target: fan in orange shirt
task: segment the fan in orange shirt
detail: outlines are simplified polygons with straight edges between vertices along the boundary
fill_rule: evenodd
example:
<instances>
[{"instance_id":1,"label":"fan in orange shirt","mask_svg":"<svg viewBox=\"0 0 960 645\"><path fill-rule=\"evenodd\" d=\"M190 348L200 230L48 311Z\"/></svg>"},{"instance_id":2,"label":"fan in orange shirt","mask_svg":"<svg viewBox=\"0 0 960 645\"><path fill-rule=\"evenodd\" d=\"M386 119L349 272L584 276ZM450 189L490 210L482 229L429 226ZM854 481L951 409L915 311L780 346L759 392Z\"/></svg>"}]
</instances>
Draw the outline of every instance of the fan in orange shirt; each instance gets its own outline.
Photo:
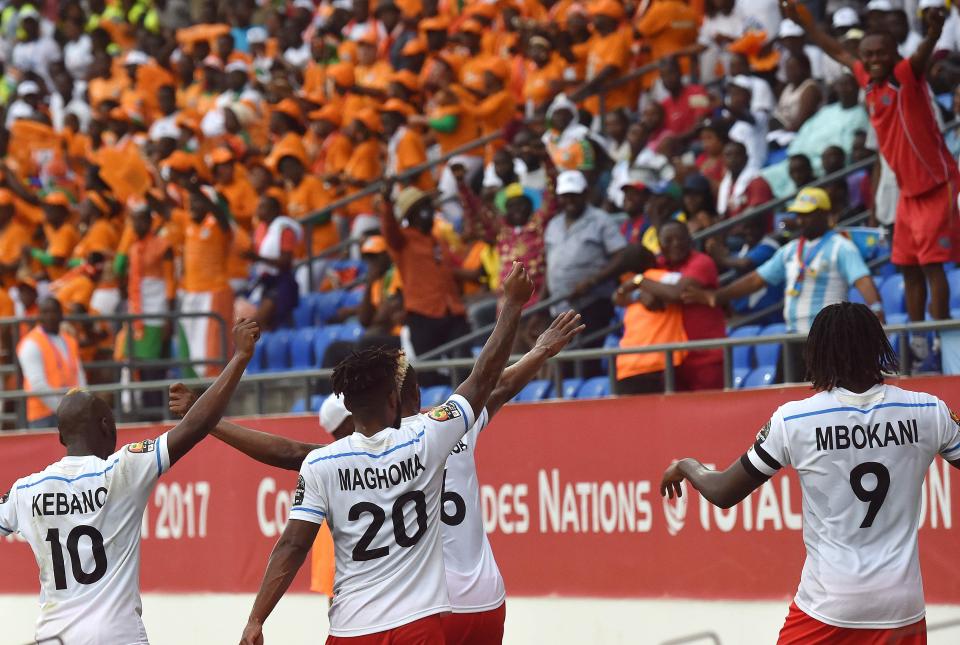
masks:
<instances>
[{"instance_id":1,"label":"fan in orange shirt","mask_svg":"<svg viewBox=\"0 0 960 645\"><path fill-rule=\"evenodd\" d=\"M535 34L529 39L527 55L529 59L526 66L526 77L523 89L523 95L527 117L532 117L536 111L544 109L556 95L564 89L564 73L567 67L565 61L553 51L553 46L547 38Z\"/></svg>"},{"instance_id":2,"label":"fan in orange shirt","mask_svg":"<svg viewBox=\"0 0 960 645\"><path fill-rule=\"evenodd\" d=\"M292 218L299 219L319 212L332 201L332 196L321 180L306 173L307 159L299 149L291 148L279 158L277 168L279 174L282 178L287 192L287 212ZM310 236L312 256L323 250L339 242L339 234L329 212L325 213L320 221L315 221L312 225L312 232Z\"/></svg>"},{"instance_id":3,"label":"fan in orange shirt","mask_svg":"<svg viewBox=\"0 0 960 645\"><path fill-rule=\"evenodd\" d=\"M413 106L419 106L420 83L417 75L408 69L404 69L396 72L392 75L388 84L387 97L397 99Z\"/></svg>"},{"instance_id":4,"label":"fan in orange shirt","mask_svg":"<svg viewBox=\"0 0 960 645\"><path fill-rule=\"evenodd\" d=\"M460 24L457 34L461 45L467 50L468 54L461 67L459 76L460 82L463 86L479 95L483 94L485 88L484 73L489 66L491 59L498 60L482 51L481 37L483 33L483 26L475 20L469 19Z\"/></svg>"},{"instance_id":5,"label":"fan in orange shirt","mask_svg":"<svg viewBox=\"0 0 960 645\"><path fill-rule=\"evenodd\" d=\"M47 249L34 248L30 250L30 256L44 267L46 276L50 280L55 280L61 277L66 273L68 260L72 257L74 248L81 238L75 226L71 222L70 203L66 195L60 192L55 192L47 195L43 201L43 209L46 220L44 227L44 232L47 242Z\"/></svg>"},{"instance_id":6,"label":"fan in orange shirt","mask_svg":"<svg viewBox=\"0 0 960 645\"><path fill-rule=\"evenodd\" d=\"M232 151L226 148L217 148L211 153L209 164L212 168L215 189L226 199L232 216L239 226L248 231L252 230L252 221L256 206L257 194L250 182L245 177L241 177L237 171L234 155Z\"/></svg>"},{"instance_id":7,"label":"fan in orange shirt","mask_svg":"<svg viewBox=\"0 0 960 645\"><path fill-rule=\"evenodd\" d=\"M371 109L366 108L357 112L349 126L350 135L354 145L353 151L343 173L348 195L359 191L382 176L382 168L380 158L380 144L376 136L382 129L379 115ZM352 201L347 207L347 214L352 217L362 215L375 216L374 205L374 195Z\"/></svg>"},{"instance_id":8,"label":"fan in orange shirt","mask_svg":"<svg viewBox=\"0 0 960 645\"><path fill-rule=\"evenodd\" d=\"M73 250L73 258L85 259L91 252L98 252L109 258L116 252L120 237L116 225L113 220L114 208L102 195L94 191L89 191L79 205L78 210L81 224L86 228L82 237Z\"/></svg>"},{"instance_id":9,"label":"fan in orange shirt","mask_svg":"<svg viewBox=\"0 0 960 645\"><path fill-rule=\"evenodd\" d=\"M354 114L358 110L368 105L369 99L355 92L356 81L355 66L349 62L340 62L327 67L327 84L326 93L329 98L330 104L337 106L343 115Z\"/></svg>"},{"instance_id":10,"label":"fan in orange shirt","mask_svg":"<svg viewBox=\"0 0 960 645\"><path fill-rule=\"evenodd\" d=\"M631 29L623 24L625 13L623 6L615 0L598 0L590 9L595 32L590 41L589 53L587 58L586 81L569 97L576 102L584 101L584 108L595 115L599 113L599 98L593 93L627 72L631 61ZM635 93L636 83L629 83L612 89L606 93L605 107L608 112L620 108L631 108L631 98Z\"/></svg>"},{"instance_id":11,"label":"fan in orange shirt","mask_svg":"<svg viewBox=\"0 0 960 645\"><path fill-rule=\"evenodd\" d=\"M495 58L487 61L483 69L483 99L476 105L470 108L471 112L479 121L481 136L493 134L500 131L518 116L516 103L513 96L506 88L510 73L509 64L505 61ZM501 139L487 145L485 149L485 156L489 162L495 151L504 146L505 142Z\"/></svg>"},{"instance_id":12,"label":"fan in orange shirt","mask_svg":"<svg viewBox=\"0 0 960 645\"><path fill-rule=\"evenodd\" d=\"M0 189L0 281L0 285L5 289L14 286L24 247L30 246L32 239L32 228L14 216L15 212L14 199L12 193L6 189Z\"/></svg>"},{"instance_id":13,"label":"fan in orange shirt","mask_svg":"<svg viewBox=\"0 0 960 645\"><path fill-rule=\"evenodd\" d=\"M683 0L654 0L646 12L636 23L636 28L650 49L650 59L660 60L697 44L701 16ZM686 76L690 70L690 60L685 56L681 61L681 69Z\"/></svg>"},{"instance_id":14,"label":"fan in orange shirt","mask_svg":"<svg viewBox=\"0 0 960 645\"><path fill-rule=\"evenodd\" d=\"M381 117L384 133L387 138L387 151L386 176L397 177L406 171L427 161L426 146L421 135L416 129L407 127L407 119L415 114L413 107L396 99L390 99L381 106ZM402 186L412 185L425 191L432 190L434 182L428 170L414 177L402 178Z\"/></svg>"},{"instance_id":15,"label":"fan in orange shirt","mask_svg":"<svg viewBox=\"0 0 960 645\"><path fill-rule=\"evenodd\" d=\"M377 60L378 40L376 30L371 29L357 43L357 63L355 67L355 85L366 91L372 91L376 93L385 93L390 78L392 74L392 68L387 60Z\"/></svg>"},{"instance_id":16,"label":"fan in orange shirt","mask_svg":"<svg viewBox=\"0 0 960 645\"><path fill-rule=\"evenodd\" d=\"M310 172L326 182L330 182L338 178L349 160L352 152L352 141L339 129L342 121L341 116L337 108L332 105L328 105L312 112L308 116L311 130L317 143L316 148L308 153L313 160Z\"/></svg>"}]
</instances>

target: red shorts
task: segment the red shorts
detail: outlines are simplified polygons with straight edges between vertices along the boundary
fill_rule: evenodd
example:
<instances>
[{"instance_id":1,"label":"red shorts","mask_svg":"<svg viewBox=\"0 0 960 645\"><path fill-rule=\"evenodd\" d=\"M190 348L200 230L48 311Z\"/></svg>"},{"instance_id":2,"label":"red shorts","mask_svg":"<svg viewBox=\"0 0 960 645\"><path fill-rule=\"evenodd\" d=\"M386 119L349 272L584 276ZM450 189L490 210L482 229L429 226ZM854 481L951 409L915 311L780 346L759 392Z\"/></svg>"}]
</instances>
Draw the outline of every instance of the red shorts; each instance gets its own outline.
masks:
<instances>
[{"instance_id":1,"label":"red shorts","mask_svg":"<svg viewBox=\"0 0 960 645\"><path fill-rule=\"evenodd\" d=\"M435 614L386 631L354 637L347 637L327 636L326 645L444 645L445 641L441 614Z\"/></svg>"},{"instance_id":2,"label":"red shorts","mask_svg":"<svg viewBox=\"0 0 960 645\"><path fill-rule=\"evenodd\" d=\"M921 265L960 261L960 216L957 202L958 186L956 180L952 180L932 190L917 196L909 197L901 194L898 202L894 229L891 261L897 265Z\"/></svg>"},{"instance_id":3,"label":"red shorts","mask_svg":"<svg viewBox=\"0 0 960 645\"><path fill-rule=\"evenodd\" d=\"M926 625L925 618L914 624L892 629L858 629L834 627L823 623L809 616L792 603L784 625L780 632L777 645L925 645L927 641Z\"/></svg>"},{"instance_id":4,"label":"red shorts","mask_svg":"<svg viewBox=\"0 0 960 645\"><path fill-rule=\"evenodd\" d=\"M498 645L502 643L506 610L505 603L495 609L476 613L453 613L444 615L442 619L446 641L446 645Z\"/></svg>"}]
</instances>

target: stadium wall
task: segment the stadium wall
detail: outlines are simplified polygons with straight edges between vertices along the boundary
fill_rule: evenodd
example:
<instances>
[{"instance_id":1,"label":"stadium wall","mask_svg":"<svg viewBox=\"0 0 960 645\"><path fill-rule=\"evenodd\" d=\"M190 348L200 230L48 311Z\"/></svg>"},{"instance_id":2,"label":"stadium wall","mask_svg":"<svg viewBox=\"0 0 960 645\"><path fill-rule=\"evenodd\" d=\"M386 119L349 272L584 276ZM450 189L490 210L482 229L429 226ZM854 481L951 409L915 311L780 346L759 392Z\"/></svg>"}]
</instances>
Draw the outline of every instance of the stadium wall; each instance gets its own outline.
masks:
<instances>
[{"instance_id":1,"label":"stadium wall","mask_svg":"<svg viewBox=\"0 0 960 645\"><path fill-rule=\"evenodd\" d=\"M709 506L690 488L679 502L663 502L657 490L660 474L671 459L691 455L722 467L741 455L778 404L810 394L806 388L771 388L762 390L509 405L483 433L478 452L484 520L508 588L510 624L517 634L557 610L558 644L580 633L569 621L611 636L585 641L599 643L644 642L648 640L616 640L622 625L606 615L630 607L629 613L663 623L673 607L693 607L708 617L738 606L734 616L754 615L775 629L796 586L803 557L798 480L790 471L763 486L738 508L723 511ZM176 606L215 619L219 604L249 610L249 594L257 589L269 551L283 527L297 475L257 464L216 441L208 440L182 460L158 485L144 516L142 583L148 627L152 607ZM936 572L951 571L958 533L953 520L960 509L960 476L939 459L931 468L923 494L921 557L928 602L960 607L960 577ZM13 536L0 540L0 595L0 615L9 616L36 611L37 567L27 545ZM0 489L58 459L63 452L54 433L0 436ZM248 426L313 442L326 440L313 415L244 419ZM932 392L960 409L960 378L932 377L901 380L902 387ZM295 594L280 604L295 612L306 611L318 622L322 613L315 597ZM162 427L122 428L121 443L154 437ZM307 567L294 583L294 593L307 592ZM302 642L287 633L280 642ZM679 621L683 628L697 622Z\"/></svg>"}]
</instances>

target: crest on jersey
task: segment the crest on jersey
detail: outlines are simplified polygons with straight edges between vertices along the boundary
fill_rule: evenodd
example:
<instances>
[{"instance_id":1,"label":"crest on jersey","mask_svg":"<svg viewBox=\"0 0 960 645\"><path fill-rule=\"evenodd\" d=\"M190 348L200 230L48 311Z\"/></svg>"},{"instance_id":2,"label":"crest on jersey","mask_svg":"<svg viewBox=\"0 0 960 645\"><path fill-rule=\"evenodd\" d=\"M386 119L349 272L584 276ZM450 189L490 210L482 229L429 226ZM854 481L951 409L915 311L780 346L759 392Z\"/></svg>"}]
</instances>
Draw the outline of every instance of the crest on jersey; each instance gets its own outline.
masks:
<instances>
[{"instance_id":1,"label":"crest on jersey","mask_svg":"<svg viewBox=\"0 0 960 645\"><path fill-rule=\"evenodd\" d=\"M295 492L294 501L293 503L295 507L302 504L304 499L305 493L305 483L304 479L301 474L298 478L297 486Z\"/></svg>"},{"instance_id":2,"label":"crest on jersey","mask_svg":"<svg viewBox=\"0 0 960 645\"><path fill-rule=\"evenodd\" d=\"M960 416L958 416L956 412L950 410L950 414L953 421L959 426L960 426Z\"/></svg>"},{"instance_id":3,"label":"crest on jersey","mask_svg":"<svg viewBox=\"0 0 960 645\"><path fill-rule=\"evenodd\" d=\"M3 504L7 502L9 498L9 491L0 496L0 504Z\"/></svg>"},{"instance_id":4,"label":"crest on jersey","mask_svg":"<svg viewBox=\"0 0 960 645\"><path fill-rule=\"evenodd\" d=\"M461 417L460 411L455 403L448 402L443 405L436 408L431 411L428 416L432 419L436 421L442 422Z\"/></svg>"},{"instance_id":5,"label":"crest on jersey","mask_svg":"<svg viewBox=\"0 0 960 645\"><path fill-rule=\"evenodd\" d=\"M772 421L768 420L757 435L756 439L758 443L763 443L768 436L771 429L771 422Z\"/></svg>"},{"instance_id":6,"label":"crest on jersey","mask_svg":"<svg viewBox=\"0 0 960 645\"><path fill-rule=\"evenodd\" d=\"M133 443L128 446L128 451L131 453L139 454L152 452L155 448L155 441L150 439L139 442Z\"/></svg>"}]
</instances>

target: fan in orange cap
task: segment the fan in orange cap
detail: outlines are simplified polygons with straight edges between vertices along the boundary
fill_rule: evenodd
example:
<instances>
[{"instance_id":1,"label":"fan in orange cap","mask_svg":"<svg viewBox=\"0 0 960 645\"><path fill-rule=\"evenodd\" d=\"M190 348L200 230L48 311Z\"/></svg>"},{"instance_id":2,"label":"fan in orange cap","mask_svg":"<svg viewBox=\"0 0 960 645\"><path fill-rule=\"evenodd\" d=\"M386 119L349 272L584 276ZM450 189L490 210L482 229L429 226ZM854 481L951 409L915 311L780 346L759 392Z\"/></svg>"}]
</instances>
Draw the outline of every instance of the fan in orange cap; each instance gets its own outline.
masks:
<instances>
[{"instance_id":1,"label":"fan in orange cap","mask_svg":"<svg viewBox=\"0 0 960 645\"><path fill-rule=\"evenodd\" d=\"M592 17L601 16L607 16L618 21L622 20L626 17L626 13L622 4L616 0L597 0L589 6L589 12Z\"/></svg>"},{"instance_id":2,"label":"fan in orange cap","mask_svg":"<svg viewBox=\"0 0 960 645\"><path fill-rule=\"evenodd\" d=\"M405 57L423 56L427 51L426 41L421 38L413 38L406 43L401 50L401 55Z\"/></svg>"},{"instance_id":3,"label":"fan in orange cap","mask_svg":"<svg viewBox=\"0 0 960 645\"><path fill-rule=\"evenodd\" d=\"M317 148L312 151L313 164L310 169L312 173L327 181L333 181L346 165L352 153L353 146L349 138L343 133L339 129L343 121L343 115L337 106L330 104L309 114L310 128Z\"/></svg>"},{"instance_id":4,"label":"fan in orange cap","mask_svg":"<svg viewBox=\"0 0 960 645\"><path fill-rule=\"evenodd\" d=\"M746 56L752 70L759 72L767 72L776 68L780 59L780 52L772 47L773 42L767 44L767 35L765 31L759 30L749 30L742 37L729 44L727 48L729 52Z\"/></svg>"},{"instance_id":5,"label":"fan in orange cap","mask_svg":"<svg viewBox=\"0 0 960 645\"><path fill-rule=\"evenodd\" d=\"M404 69L394 73L390 78L388 84L387 93L389 97L396 98L408 103L413 103L420 90L419 80L415 74L408 69Z\"/></svg>"},{"instance_id":6,"label":"fan in orange cap","mask_svg":"<svg viewBox=\"0 0 960 645\"><path fill-rule=\"evenodd\" d=\"M395 4L400 10L404 18L408 20L412 20L423 14L423 4L422 0L395 0Z\"/></svg>"},{"instance_id":7,"label":"fan in orange cap","mask_svg":"<svg viewBox=\"0 0 960 645\"><path fill-rule=\"evenodd\" d=\"M406 127L409 118L416 113L413 107L397 99L389 99L381 107L381 118L384 132L388 141L386 174L396 178L410 169L425 163L427 159L426 145L420 132L414 128ZM414 177L403 178L402 185L413 185L423 190L430 190L435 186L429 173L424 172Z\"/></svg>"},{"instance_id":8,"label":"fan in orange cap","mask_svg":"<svg viewBox=\"0 0 960 645\"><path fill-rule=\"evenodd\" d=\"M332 79L338 90L346 91L352 88L355 84L355 70L354 65L348 62L338 62L327 67L327 75L328 79Z\"/></svg>"}]
</instances>

